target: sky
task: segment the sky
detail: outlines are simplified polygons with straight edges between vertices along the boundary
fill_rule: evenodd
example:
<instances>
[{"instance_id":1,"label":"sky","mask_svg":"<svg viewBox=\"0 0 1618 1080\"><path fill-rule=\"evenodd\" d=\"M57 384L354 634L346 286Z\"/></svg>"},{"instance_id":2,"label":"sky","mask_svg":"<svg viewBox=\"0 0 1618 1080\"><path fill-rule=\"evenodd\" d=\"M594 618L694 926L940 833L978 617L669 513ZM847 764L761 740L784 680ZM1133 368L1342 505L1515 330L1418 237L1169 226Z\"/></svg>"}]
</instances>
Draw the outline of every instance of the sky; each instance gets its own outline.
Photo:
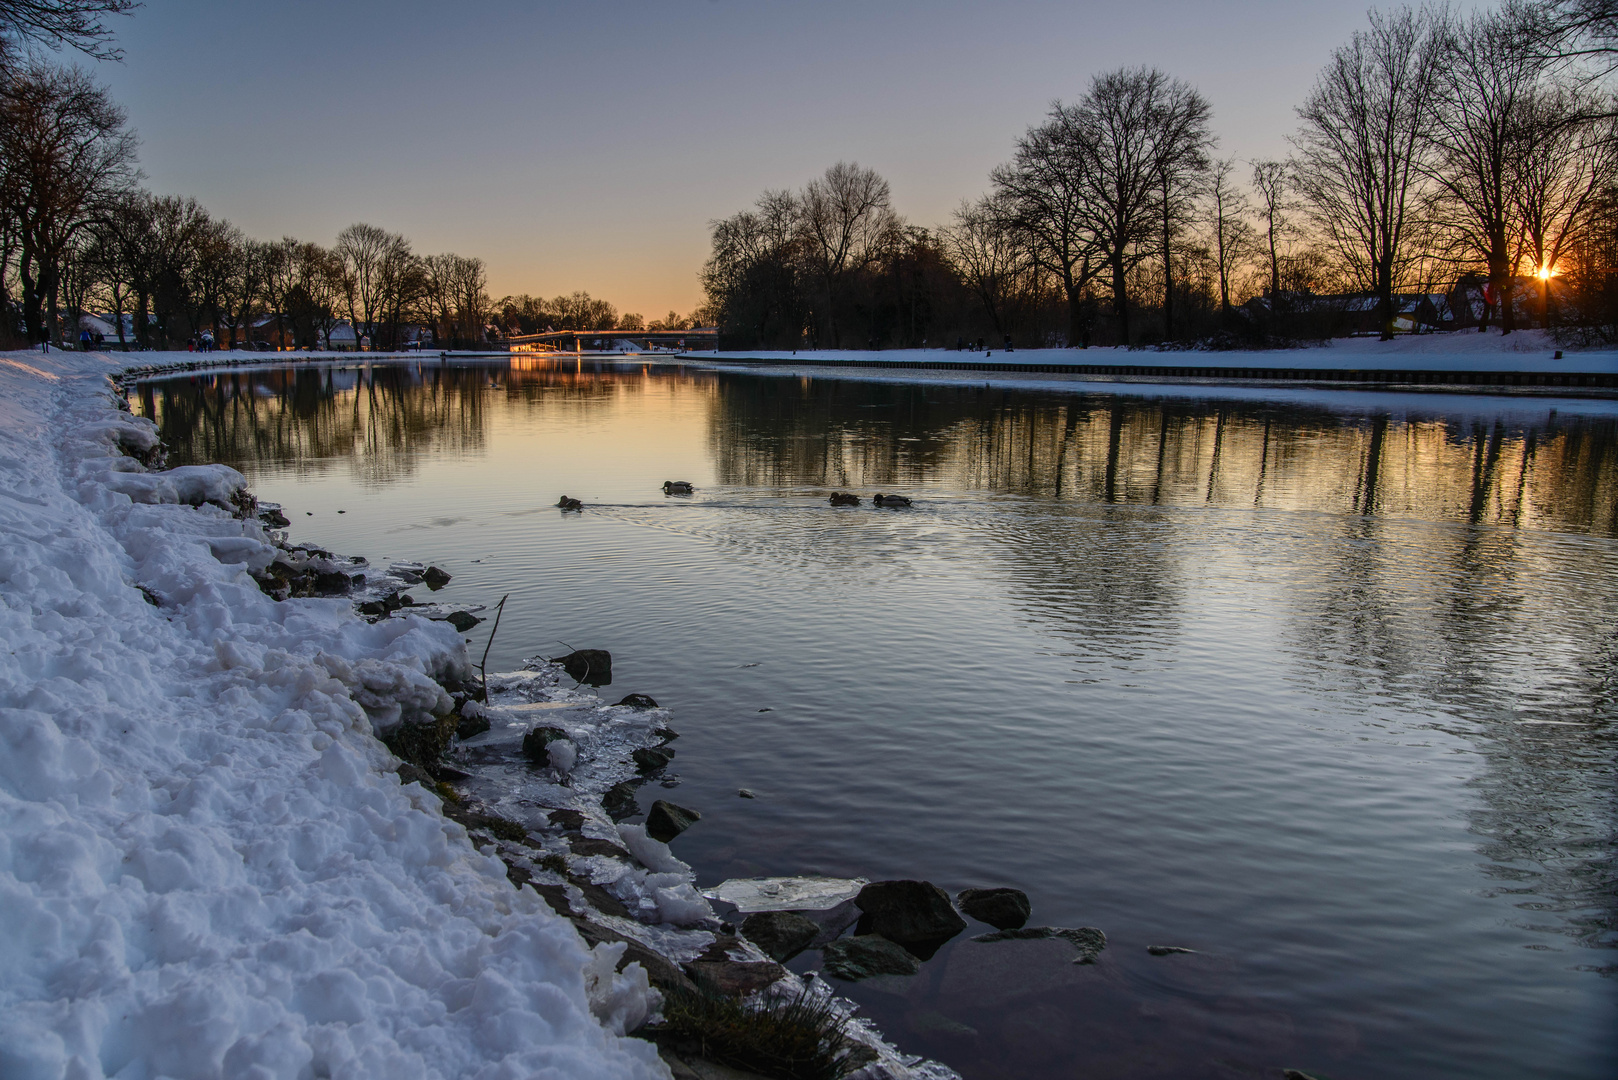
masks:
<instances>
[{"instance_id":1,"label":"sky","mask_svg":"<svg viewBox=\"0 0 1618 1080\"><path fill-rule=\"evenodd\" d=\"M1212 103L1221 156L1284 156L1298 106L1332 49L1365 23L1365 7L1311 0L1131 0L1127 3L917 0L590 0L565 4L519 0L277 0L147 0L132 18L115 20L125 61L93 65L126 109L141 140L141 166L154 193L190 195L260 239L287 236L329 244L344 226L362 220L408 236L419 253L452 251L486 261L491 295L587 292L650 318L698 307L711 222L746 208L766 189L799 187L840 159L874 168L890 181L897 211L917 225L943 224L959 201L984 193L989 172L1055 101L1076 99L1095 73L1146 64L1194 84Z\"/></svg>"}]
</instances>

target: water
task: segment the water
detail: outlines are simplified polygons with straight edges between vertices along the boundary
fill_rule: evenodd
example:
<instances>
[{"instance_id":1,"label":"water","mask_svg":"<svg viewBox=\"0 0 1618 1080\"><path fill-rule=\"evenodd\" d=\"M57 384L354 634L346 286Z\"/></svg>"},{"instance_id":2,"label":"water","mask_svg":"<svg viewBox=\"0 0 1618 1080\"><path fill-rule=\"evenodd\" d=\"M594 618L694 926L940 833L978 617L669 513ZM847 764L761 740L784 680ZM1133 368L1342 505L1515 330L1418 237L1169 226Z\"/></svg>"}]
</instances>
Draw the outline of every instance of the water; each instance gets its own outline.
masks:
<instances>
[{"instance_id":1,"label":"water","mask_svg":"<svg viewBox=\"0 0 1618 1080\"><path fill-rule=\"evenodd\" d=\"M246 471L261 497L285 504L295 536L373 559L429 559L456 575L439 599L489 602L511 593L490 668L584 646L613 651L615 693L648 692L674 711L679 788L665 794L705 815L674 847L709 885L728 876L812 872L1025 888L1038 924L1101 927L1111 942L1094 967L1073 967L1066 944L952 942L913 979L846 988L904 1049L944 1059L970 1079L1044 1077L1276 1077L1283 1066L1344 1078L1618 1076L1618 874L1614 868L1618 649L1618 404L1525 399L1142 390L1119 395L917 380L885 382L541 361L531 365L282 368L144 383L135 407L160 420L175 463L222 460ZM832 489L911 494L911 511L829 508ZM690 499L662 496L666 478L696 483ZM588 504L578 516L553 509L564 492ZM1153 944L1193 947L1196 955L1149 956Z\"/></svg>"}]
</instances>

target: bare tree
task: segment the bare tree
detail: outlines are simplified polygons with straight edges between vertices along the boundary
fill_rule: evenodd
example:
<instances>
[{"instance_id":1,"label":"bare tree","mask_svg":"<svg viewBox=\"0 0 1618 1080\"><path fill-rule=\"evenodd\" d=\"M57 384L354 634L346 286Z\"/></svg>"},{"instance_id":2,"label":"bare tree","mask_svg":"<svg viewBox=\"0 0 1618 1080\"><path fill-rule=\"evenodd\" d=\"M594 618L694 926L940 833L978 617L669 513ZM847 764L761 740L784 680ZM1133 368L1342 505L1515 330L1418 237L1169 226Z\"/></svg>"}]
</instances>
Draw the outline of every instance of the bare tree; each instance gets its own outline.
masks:
<instances>
[{"instance_id":1,"label":"bare tree","mask_svg":"<svg viewBox=\"0 0 1618 1080\"><path fill-rule=\"evenodd\" d=\"M807 253L824 290L825 314L835 348L841 345L838 315L844 281L851 273L870 267L899 241L901 221L892 208L889 184L880 175L853 162L839 162L806 186L799 200L801 229L807 240Z\"/></svg>"},{"instance_id":2,"label":"bare tree","mask_svg":"<svg viewBox=\"0 0 1618 1080\"><path fill-rule=\"evenodd\" d=\"M1388 14L1371 12L1369 30L1356 31L1350 43L1337 49L1298 114L1304 125L1294 141L1298 150L1297 181L1316 222L1365 288L1377 296L1384 340L1392 336L1394 311L1392 296L1413 255L1409 242L1433 127L1436 86L1442 40L1430 15L1407 8Z\"/></svg>"},{"instance_id":3,"label":"bare tree","mask_svg":"<svg viewBox=\"0 0 1618 1080\"><path fill-rule=\"evenodd\" d=\"M1096 76L1084 97L1072 111L1071 130L1082 133L1080 162L1085 180L1084 212L1099 253L1111 272L1112 299L1120 344L1130 344L1129 283L1131 271L1152 253L1160 210L1159 199L1164 167L1174 135L1175 102L1201 97L1154 68L1122 69Z\"/></svg>"},{"instance_id":4,"label":"bare tree","mask_svg":"<svg viewBox=\"0 0 1618 1080\"><path fill-rule=\"evenodd\" d=\"M1269 287L1272 306L1279 302L1281 291L1282 262L1281 243L1290 234L1291 226L1290 212L1293 208L1291 193L1291 169L1288 163L1272 160L1252 161L1252 185L1259 198L1258 214L1262 222L1262 234L1269 267Z\"/></svg>"},{"instance_id":5,"label":"bare tree","mask_svg":"<svg viewBox=\"0 0 1618 1080\"><path fill-rule=\"evenodd\" d=\"M359 223L348 227L339 234L333 251L342 261L345 272L345 305L358 342L361 335L372 335L387 305L388 262L408 256L409 244L403 237L369 224Z\"/></svg>"},{"instance_id":6,"label":"bare tree","mask_svg":"<svg viewBox=\"0 0 1618 1080\"><path fill-rule=\"evenodd\" d=\"M1199 92L1183 82L1163 80L1158 91L1152 135L1164 289L1164 337L1170 339L1174 337L1174 238L1192 218L1194 196L1209 165L1209 154L1215 142L1208 126L1212 108Z\"/></svg>"},{"instance_id":7,"label":"bare tree","mask_svg":"<svg viewBox=\"0 0 1618 1080\"><path fill-rule=\"evenodd\" d=\"M942 245L958 271L981 302L997 335L1006 334L1006 309L1017 280L1029 270L1028 247L1022 240L1015 222L1015 212L1004 197L985 196L976 203L963 201L954 213L954 224L939 231Z\"/></svg>"},{"instance_id":8,"label":"bare tree","mask_svg":"<svg viewBox=\"0 0 1618 1080\"><path fill-rule=\"evenodd\" d=\"M7 61L22 47L37 43L53 49L72 48L96 59L118 59L122 52L111 45L113 33L102 20L107 16L127 14L140 5L134 0L0 0L0 71L10 66Z\"/></svg>"},{"instance_id":9,"label":"bare tree","mask_svg":"<svg viewBox=\"0 0 1618 1080\"><path fill-rule=\"evenodd\" d=\"M1459 262L1484 265L1491 286L1479 330L1487 329L1492 309L1498 304L1503 331L1514 330L1515 308L1510 296L1513 279L1513 246L1519 231L1515 216L1519 201L1514 187L1519 174L1513 166L1521 154L1528 105L1545 71L1545 62L1534 47L1532 29L1538 13L1520 0L1507 0L1499 9L1446 19L1440 27L1441 45L1431 137L1434 152L1424 160L1433 186L1433 222L1447 236Z\"/></svg>"},{"instance_id":10,"label":"bare tree","mask_svg":"<svg viewBox=\"0 0 1618 1080\"><path fill-rule=\"evenodd\" d=\"M1618 68L1618 0L1550 0L1537 8L1542 16L1535 26L1534 40L1545 55L1561 59L1577 59L1589 61L1604 75Z\"/></svg>"},{"instance_id":11,"label":"bare tree","mask_svg":"<svg viewBox=\"0 0 1618 1080\"><path fill-rule=\"evenodd\" d=\"M1618 184L1618 122L1601 100L1564 86L1541 87L1523 107L1517 150L1512 161L1515 216L1521 232L1512 259L1514 266L1524 262L1540 277L1544 318L1548 325L1554 317L1550 282L1604 194Z\"/></svg>"},{"instance_id":12,"label":"bare tree","mask_svg":"<svg viewBox=\"0 0 1618 1080\"><path fill-rule=\"evenodd\" d=\"M1061 284L1068 311L1068 345L1087 345L1090 337L1089 287L1101 264L1097 238L1089 212L1093 131L1081 111L1056 102L1044 123L1034 126L1018 140L1014 161L996 168L990 176L995 188L995 209L1005 215L1007 226L1026 237L1037 267L1049 270Z\"/></svg>"},{"instance_id":13,"label":"bare tree","mask_svg":"<svg viewBox=\"0 0 1618 1080\"><path fill-rule=\"evenodd\" d=\"M15 226L22 312L29 339L42 340L56 318L62 261L69 246L134 180L135 135L127 129L125 115L106 91L81 71L36 63L8 72L0 86L0 197Z\"/></svg>"},{"instance_id":14,"label":"bare tree","mask_svg":"<svg viewBox=\"0 0 1618 1080\"><path fill-rule=\"evenodd\" d=\"M1206 193L1207 221L1218 286L1222 314L1228 321L1232 308L1231 297L1231 281L1237 267L1246 262L1254 244L1254 231L1248 220L1251 208L1246 195L1234 181L1235 158L1228 158L1213 163L1208 178Z\"/></svg>"}]
</instances>

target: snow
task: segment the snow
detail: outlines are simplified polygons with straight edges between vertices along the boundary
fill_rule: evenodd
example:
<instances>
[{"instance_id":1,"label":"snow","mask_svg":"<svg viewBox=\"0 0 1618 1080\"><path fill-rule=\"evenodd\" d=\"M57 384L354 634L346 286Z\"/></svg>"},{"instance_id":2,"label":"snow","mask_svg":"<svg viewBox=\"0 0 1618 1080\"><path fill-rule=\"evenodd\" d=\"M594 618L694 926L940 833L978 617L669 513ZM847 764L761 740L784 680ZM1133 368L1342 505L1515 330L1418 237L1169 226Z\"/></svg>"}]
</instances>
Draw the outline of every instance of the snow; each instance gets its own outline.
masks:
<instances>
[{"instance_id":1,"label":"snow","mask_svg":"<svg viewBox=\"0 0 1618 1080\"><path fill-rule=\"evenodd\" d=\"M1545 330L1523 330L1509 335L1494 332L1461 331L1399 336L1387 343L1372 337L1334 339L1322 347L1255 351L1164 351L1111 347L1004 350L991 345L985 353L950 349L758 351L686 354L685 360L722 364L728 361L755 360L821 365L857 362L969 363L1073 366L1126 365L1141 367L1235 367L1322 370L1327 369L1605 373L1618 372L1618 350L1582 350L1556 343Z\"/></svg>"},{"instance_id":2,"label":"snow","mask_svg":"<svg viewBox=\"0 0 1618 1080\"><path fill-rule=\"evenodd\" d=\"M0 354L0 915L0 1076L11 1078L192 1078L667 1077L650 1043L624 1037L656 1004L638 965L615 972L622 946L590 949L532 890L512 888L500 859L478 852L421 785L401 785L375 730L443 712L448 701L433 677L468 672L463 640L449 626L408 615L368 625L342 600L270 600L246 573L269 552L262 526L231 511L242 477L223 467L153 470L122 452L154 449L151 429L115 410L105 380L119 359L99 354Z\"/></svg>"}]
</instances>

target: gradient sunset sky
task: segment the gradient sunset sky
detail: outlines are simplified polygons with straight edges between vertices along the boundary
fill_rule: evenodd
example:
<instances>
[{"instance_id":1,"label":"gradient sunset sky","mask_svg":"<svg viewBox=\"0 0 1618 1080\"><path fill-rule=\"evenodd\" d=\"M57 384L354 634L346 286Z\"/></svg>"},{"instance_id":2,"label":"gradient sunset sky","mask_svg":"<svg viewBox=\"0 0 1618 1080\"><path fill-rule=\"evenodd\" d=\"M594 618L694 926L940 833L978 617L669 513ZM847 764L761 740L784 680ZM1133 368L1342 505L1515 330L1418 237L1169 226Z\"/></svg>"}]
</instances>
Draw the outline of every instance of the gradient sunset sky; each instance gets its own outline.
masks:
<instances>
[{"instance_id":1,"label":"gradient sunset sky","mask_svg":"<svg viewBox=\"0 0 1618 1080\"><path fill-rule=\"evenodd\" d=\"M148 0L133 18L115 20L126 62L97 65L142 137L141 162L151 191L191 195L261 239L288 235L329 244L346 224L364 220L408 235L420 252L454 251L487 261L491 294L587 291L649 318L700 304L699 267L708 253L709 221L745 208L766 188L797 187L841 158L874 168L890 180L897 209L917 225L941 224L958 201L984 192L988 173L1054 99L1074 99L1097 70L1148 63L1193 83L1212 101L1223 155L1283 156L1294 113L1330 51L1365 21L1364 6L1324 2L1141 0L1119 3L742 0L612 0L567 4L502 0L282 0Z\"/></svg>"}]
</instances>

